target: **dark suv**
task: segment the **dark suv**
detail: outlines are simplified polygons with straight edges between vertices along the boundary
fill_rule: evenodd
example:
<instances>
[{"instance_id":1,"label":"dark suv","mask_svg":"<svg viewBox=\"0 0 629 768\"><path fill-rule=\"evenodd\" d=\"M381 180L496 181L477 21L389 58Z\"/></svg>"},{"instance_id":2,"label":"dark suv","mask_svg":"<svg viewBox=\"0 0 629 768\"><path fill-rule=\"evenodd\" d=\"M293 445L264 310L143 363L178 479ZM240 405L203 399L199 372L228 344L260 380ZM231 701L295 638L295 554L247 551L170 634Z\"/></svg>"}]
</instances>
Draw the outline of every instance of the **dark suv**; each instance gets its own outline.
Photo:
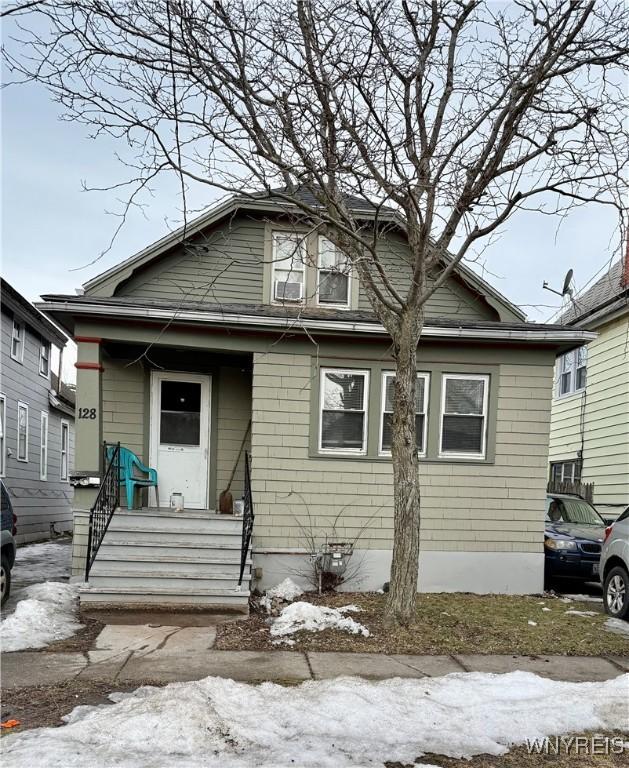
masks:
<instances>
[{"instance_id":1,"label":"dark suv","mask_svg":"<svg viewBox=\"0 0 629 768\"><path fill-rule=\"evenodd\" d=\"M1 572L0 576L1 586L1 603L3 606L10 594L11 580L11 570L15 561L16 547L14 538L17 532L16 525L17 518L13 511L9 494L5 486L3 481L0 480L1 506Z\"/></svg>"},{"instance_id":2,"label":"dark suv","mask_svg":"<svg viewBox=\"0 0 629 768\"><path fill-rule=\"evenodd\" d=\"M590 503L580 497L564 494L549 494L547 498L544 542L545 562L545 581L547 585L557 578L563 578L598 582L600 556L605 534L605 523L596 510Z\"/></svg>"}]
</instances>

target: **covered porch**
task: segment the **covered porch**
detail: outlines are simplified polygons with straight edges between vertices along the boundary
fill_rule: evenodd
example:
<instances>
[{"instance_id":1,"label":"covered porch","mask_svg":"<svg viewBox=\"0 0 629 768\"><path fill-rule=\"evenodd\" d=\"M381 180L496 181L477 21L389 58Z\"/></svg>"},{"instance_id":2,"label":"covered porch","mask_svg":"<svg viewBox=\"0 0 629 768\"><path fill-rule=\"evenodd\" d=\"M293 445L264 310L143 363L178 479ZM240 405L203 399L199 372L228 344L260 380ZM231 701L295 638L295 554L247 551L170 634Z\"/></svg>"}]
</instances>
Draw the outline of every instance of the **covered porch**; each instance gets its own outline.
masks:
<instances>
[{"instance_id":1,"label":"covered porch","mask_svg":"<svg viewBox=\"0 0 629 768\"><path fill-rule=\"evenodd\" d=\"M180 505L187 510L219 511L219 498L233 474L230 490L233 499L239 500L244 492L244 451L250 451L251 437L252 354L155 344L151 346L99 340L99 370L81 368L92 378L97 374L99 409L80 407L77 446L76 474L88 478L96 468L99 478L104 470L102 457L98 456L98 467L94 467L93 447L119 444L125 456L130 453L136 478L149 478L143 468L156 470L157 484L130 486L122 483L120 504L122 508L164 510ZM85 387L79 387L80 403L85 401ZM84 481L78 488L86 488Z\"/></svg>"}]
</instances>

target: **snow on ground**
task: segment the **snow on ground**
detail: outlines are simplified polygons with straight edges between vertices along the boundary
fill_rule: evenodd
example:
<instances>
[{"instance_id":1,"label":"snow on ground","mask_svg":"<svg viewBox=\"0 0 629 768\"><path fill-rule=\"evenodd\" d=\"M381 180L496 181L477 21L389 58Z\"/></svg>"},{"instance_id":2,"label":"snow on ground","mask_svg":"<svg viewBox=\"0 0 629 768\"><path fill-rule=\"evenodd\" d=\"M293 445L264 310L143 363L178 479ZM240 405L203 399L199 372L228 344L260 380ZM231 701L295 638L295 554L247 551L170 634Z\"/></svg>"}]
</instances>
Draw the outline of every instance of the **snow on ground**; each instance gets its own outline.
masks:
<instances>
[{"instance_id":1,"label":"snow on ground","mask_svg":"<svg viewBox=\"0 0 629 768\"><path fill-rule=\"evenodd\" d=\"M267 590L265 595L260 599L260 604L267 612L271 612L273 605L273 600L287 602L291 602L304 593L303 590L288 577L274 587Z\"/></svg>"},{"instance_id":2,"label":"snow on ground","mask_svg":"<svg viewBox=\"0 0 629 768\"><path fill-rule=\"evenodd\" d=\"M83 626L76 619L78 585L49 581L39 584L35 584L25 588L22 592L23 599L18 602L14 612L5 618L0 625L0 648L4 651L15 651L33 648L42 648L54 641L69 638Z\"/></svg>"},{"instance_id":3,"label":"snow on ground","mask_svg":"<svg viewBox=\"0 0 629 768\"><path fill-rule=\"evenodd\" d=\"M353 619L344 615L344 613L361 609L353 605L344 606L336 609L300 601L286 606L272 624L270 634L275 637L283 637L302 630L311 631L320 631L331 628L355 634L361 634L366 637L370 634L368 629Z\"/></svg>"},{"instance_id":4,"label":"snow on ground","mask_svg":"<svg viewBox=\"0 0 629 768\"><path fill-rule=\"evenodd\" d=\"M606 630L614 633L627 636L629 639L629 622L616 618L608 618L605 623L604 626Z\"/></svg>"},{"instance_id":5,"label":"snow on ground","mask_svg":"<svg viewBox=\"0 0 629 768\"><path fill-rule=\"evenodd\" d=\"M588 617L597 616L601 613L594 611L589 611L571 610L573 609L564 611L565 615L574 615L584 617Z\"/></svg>"},{"instance_id":6,"label":"snow on ground","mask_svg":"<svg viewBox=\"0 0 629 768\"><path fill-rule=\"evenodd\" d=\"M266 591L267 597L274 598L278 598L288 602L295 600L298 597L303 594L303 590L289 578L285 578L281 583Z\"/></svg>"},{"instance_id":7,"label":"snow on ground","mask_svg":"<svg viewBox=\"0 0 629 768\"><path fill-rule=\"evenodd\" d=\"M434 679L394 679L376 682L350 678L306 682L296 687L284 687L271 683L252 685L211 677L195 682L175 683L162 688L143 687L132 693L111 694L116 705L80 706L66 717L67 725L13 734L3 738L3 768L29 768L45 764L49 768L109 768L114 765L126 768L190 768L202 765L208 768L273 768L293 765L322 768L348 768L352 766L382 766L385 761L413 762L427 752L467 759L479 753L504 754L510 746L546 736L588 731L627 730L626 703L629 690L629 674L607 682L585 683L557 682L521 671L503 675L480 673L458 673Z\"/></svg>"}]
</instances>

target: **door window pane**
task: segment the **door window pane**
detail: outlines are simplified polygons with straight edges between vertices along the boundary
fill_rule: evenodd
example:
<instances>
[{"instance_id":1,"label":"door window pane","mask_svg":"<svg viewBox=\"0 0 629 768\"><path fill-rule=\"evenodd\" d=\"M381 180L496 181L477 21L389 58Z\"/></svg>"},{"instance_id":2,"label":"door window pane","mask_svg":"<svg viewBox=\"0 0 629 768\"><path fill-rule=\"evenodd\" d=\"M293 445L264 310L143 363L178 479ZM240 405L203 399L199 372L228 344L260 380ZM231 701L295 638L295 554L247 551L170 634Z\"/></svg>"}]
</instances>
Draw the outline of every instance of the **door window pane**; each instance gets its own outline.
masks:
<instances>
[{"instance_id":1,"label":"door window pane","mask_svg":"<svg viewBox=\"0 0 629 768\"><path fill-rule=\"evenodd\" d=\"M160 443L172 445L200 445L200 437L201 384L194 382L172 381L161 381L161 388Z\"/></svg>"}]
</instances>

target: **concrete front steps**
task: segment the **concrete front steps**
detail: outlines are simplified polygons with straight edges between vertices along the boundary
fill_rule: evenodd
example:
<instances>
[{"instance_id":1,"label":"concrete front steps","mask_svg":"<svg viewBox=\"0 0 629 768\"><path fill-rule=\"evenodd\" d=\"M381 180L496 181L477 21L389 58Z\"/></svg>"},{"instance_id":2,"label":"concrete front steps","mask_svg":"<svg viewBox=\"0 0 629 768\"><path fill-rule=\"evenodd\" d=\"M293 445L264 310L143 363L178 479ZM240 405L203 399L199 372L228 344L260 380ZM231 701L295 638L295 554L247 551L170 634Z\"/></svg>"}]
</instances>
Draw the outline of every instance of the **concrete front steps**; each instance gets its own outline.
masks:
<instances>
[{"instance_id":1,"label":"concrete front steps","mask_svg":"<svg viewBox=\"0 0 629 768\"><path fill-rule=\"evenodd\" d=\"M240 565L242 519L201 510L178 513L168 510L118 510L114 514L90 572L88 585L80 590L80 603L91 608L109 606L125 607L162 606L172 609L191 607L246 612L250 593L250 560L246 566L242 584L238 585Z\"/></svg>"}]
</instances>

